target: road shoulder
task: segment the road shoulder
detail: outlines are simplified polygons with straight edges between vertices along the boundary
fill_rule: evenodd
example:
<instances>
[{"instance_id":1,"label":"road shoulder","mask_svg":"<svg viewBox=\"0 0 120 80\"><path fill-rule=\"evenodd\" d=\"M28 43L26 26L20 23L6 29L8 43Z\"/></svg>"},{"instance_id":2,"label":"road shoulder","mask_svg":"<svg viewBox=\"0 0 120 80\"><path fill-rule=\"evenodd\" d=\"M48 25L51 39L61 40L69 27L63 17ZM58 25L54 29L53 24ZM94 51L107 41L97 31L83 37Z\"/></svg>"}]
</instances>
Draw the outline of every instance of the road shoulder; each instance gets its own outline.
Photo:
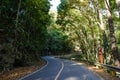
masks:
<instances>
[{"instance_id":1,"label":"road shoulder","mask_svg":"<svg viewBox=\"0 0 120 80\"><path fill-rule=\"evenodd\" d=\"M37 64L33 66L25 67L16 68L10 71L4 72L5 73L0 73L0 80L16 80L22 77L32 73L37 70L45 66L46 65L46 61L44 60L43 60Z\"/></svg>"},{"instance_id":2,"label":"road shoulder","mask_svg":"<svg viewBox=\"0 0 120 80\"><path fill-rule=\"evenodd\" d=\"M101 69L98 68L94 66L89 64L86 64L83 62L74 61L83 66L84 66L91 71L96 74L98 74L98 76L99 76L106 80L120 80L120 78L116 77L114 77L104 71L105 70L101 68Z\"/></svg>"}]
</instances>

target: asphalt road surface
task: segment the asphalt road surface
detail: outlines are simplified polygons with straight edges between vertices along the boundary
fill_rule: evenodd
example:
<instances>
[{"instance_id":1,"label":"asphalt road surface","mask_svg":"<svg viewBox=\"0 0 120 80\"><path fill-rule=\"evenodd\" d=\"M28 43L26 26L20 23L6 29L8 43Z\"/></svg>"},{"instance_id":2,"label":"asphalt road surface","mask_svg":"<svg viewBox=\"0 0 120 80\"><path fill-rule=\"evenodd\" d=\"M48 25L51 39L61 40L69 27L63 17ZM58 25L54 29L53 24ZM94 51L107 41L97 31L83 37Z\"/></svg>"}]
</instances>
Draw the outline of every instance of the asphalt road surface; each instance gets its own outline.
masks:
<instances>
[{"instance_id":1,"label":"asphalt road surface","mask_svg":"<svg viewBox=\"0 0 120 80\"><path fill-rule=\"evenodd\" d=\"M43 68L36 71L31 74L27 75L28 76L23 77L20 79L18 80L105 80L98 75L90 71L85 67L74 62L68 60L58 59L57 59L53 57L50 57L46 56L48 57L43 57L47 62L47 63Z\"/></svg>"}]
</instances>

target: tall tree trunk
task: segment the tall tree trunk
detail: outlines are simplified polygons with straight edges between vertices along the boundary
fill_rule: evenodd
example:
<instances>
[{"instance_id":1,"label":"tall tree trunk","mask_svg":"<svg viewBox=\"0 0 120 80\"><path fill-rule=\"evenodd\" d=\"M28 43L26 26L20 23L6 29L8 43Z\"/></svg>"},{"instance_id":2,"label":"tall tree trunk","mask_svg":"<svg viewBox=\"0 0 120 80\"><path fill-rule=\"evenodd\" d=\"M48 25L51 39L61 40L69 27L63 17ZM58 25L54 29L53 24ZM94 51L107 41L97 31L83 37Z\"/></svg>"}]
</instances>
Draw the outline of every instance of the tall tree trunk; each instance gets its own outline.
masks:
<instances>
[{"instance_id":1,"label":"tall tree trunk","mask_svg":"<svg viewBox=\"0 0 120 80\"><path fill-rule=\"evenodd\" d=\"M94 5L93 10L97 11L96 12L97 18L99 23L98 27L99 26L102 31L102 33L103 39L102 37L104 48L104 55L103 53L104 57L104 63L106 63L106 56L107 48L106 50L107 46L107 42L108 44L107 39L105 27L103 22L103 18L102 9L101 10L100 5L98 1L99 0L91 0L92 4ZM98 42L98 54L99 54L99 49L101 48L100 41L99 39ZM99 58L99 55L97 55L96 54L96 58L98 56ZM100 37L99 38L100 40Z\"/></svg>"},{"instance_id":2,"label":"tall tree trunk","mask_svg":"<svg viewBox=\"0 0 120 80\"><path fill-rule=\"evenodd\" d=\"M114 27L113 23L112 14L110 8L109 0L105 0L105 5L107 10L108 22L110 34L111 43L112 53L114 58L115 64L116 66L120 66L120 61L118 52L118 48L116 43L116 39L114 31Z\"/></svg>"},{"instance_id":3,"label":"tall tree trunk","mask_svg":"<svg viewBox=\"0 0 120 80\"><path fill-rule=\"evenodd\" d=\"M100 22L100 25L99 25L102 31L103 40L104 50L104 65L106 62L106 55L107 49L106 51L107 47L107 42L108 44L107 40L106 31L104 26L103 19L102 10L98 9L98 13Z\"/></svg>"}]
</instances>

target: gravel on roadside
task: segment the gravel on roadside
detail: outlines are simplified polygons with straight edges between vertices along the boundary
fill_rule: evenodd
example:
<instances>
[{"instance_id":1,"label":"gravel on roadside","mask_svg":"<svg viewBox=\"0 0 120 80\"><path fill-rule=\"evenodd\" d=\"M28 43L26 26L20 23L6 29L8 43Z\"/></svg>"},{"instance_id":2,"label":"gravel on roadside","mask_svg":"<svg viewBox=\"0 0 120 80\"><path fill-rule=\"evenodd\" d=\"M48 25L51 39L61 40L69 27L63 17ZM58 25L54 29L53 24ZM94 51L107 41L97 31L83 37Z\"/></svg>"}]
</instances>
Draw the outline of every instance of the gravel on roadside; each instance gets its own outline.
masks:
<instances>
[{"instance_id":1,"label":"gravel on roadside","mask_svg":"<svg viewBox=\"0 0 120 80\"><path fill-rule=\"evenodd\" d=\"M22 67L13 69L13 70L2 73L0 73L0 80L16 80L22 77L35 71L38 69L39 69L45 65L46 63L47 62L43 60L42 59L39 63L33 66Z\"/></svg>"}]
</instances>

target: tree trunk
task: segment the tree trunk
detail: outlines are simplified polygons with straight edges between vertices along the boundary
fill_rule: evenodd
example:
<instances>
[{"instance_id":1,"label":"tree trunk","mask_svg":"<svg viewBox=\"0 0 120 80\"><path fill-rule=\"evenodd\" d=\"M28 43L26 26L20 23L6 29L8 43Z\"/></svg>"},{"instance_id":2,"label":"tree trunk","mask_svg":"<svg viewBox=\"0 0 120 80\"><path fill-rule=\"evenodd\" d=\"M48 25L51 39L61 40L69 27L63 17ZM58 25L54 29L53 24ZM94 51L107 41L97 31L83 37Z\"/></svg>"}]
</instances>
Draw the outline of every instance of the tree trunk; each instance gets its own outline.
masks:
<instances>
[{"instance_id":1,"label":"tree trunk","mask_svg":"<svg viewBox=\"0 0 120 80\"><path fill-rule=\"evenodd\" d=\"M114 58L115 64L116 66L120 66L120 61L118 52L118 48L116 43L116 39L114 31L114 27L113 23L112 14L110 8L109 0L105 0L105 4L106 6L108 19L108 23L110 34L111 43L112 53Z\"/></svg>"},{"instance_id":2,"label":"tree trunk","mask_svg":"<svg viewBox=\"0 0 120 80\"><path fill-rule=\"evenodd\" d=\"M106 31L104 26L103 19L102 10L98 9L99 14L98 12L100 23L100 25L99 25L102 31L103 40L104 50L104 65L107 61L106 60L107 46L107 42L108 44L107 40Z\"/></svg>"}]
</instances>

